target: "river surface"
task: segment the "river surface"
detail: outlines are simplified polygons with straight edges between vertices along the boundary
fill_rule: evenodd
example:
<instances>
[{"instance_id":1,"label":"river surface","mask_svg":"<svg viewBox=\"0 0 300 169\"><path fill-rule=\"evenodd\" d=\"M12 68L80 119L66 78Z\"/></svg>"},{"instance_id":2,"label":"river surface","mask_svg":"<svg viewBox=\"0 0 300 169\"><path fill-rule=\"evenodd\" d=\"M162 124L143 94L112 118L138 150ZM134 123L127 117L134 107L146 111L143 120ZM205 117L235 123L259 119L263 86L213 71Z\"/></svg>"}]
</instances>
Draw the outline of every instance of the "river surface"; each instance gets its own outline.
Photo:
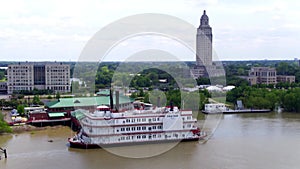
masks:
<instances>
[{"instance_id":1,"label":"river surface","mask_svg":"<svg viewBox=\"0 0 300 169\"><path fill-rule=\"evenodd\" d=\"M157 144L121 147L112 148L114 151L108 151L104 149L89 149L89 150L69 148L67 145L67 138L73 136L74 133L67 127L63 127L59 128L5 135L0 136L0 147L6 148L8 152L8 159L0 159L0 169L99 169L186 169L290 169L300 169L300 114L281 113L283 114L272 113L266 114L224 115L221 120L217 129L211 138L206 143L190 142L179 143L168 151L159 151L169 146L173 147L169 144ZM147 152L157 152L157 155L150 157L146 157ZM127 157L125 153L129 153Z\"/></svg>"}]
</instances>

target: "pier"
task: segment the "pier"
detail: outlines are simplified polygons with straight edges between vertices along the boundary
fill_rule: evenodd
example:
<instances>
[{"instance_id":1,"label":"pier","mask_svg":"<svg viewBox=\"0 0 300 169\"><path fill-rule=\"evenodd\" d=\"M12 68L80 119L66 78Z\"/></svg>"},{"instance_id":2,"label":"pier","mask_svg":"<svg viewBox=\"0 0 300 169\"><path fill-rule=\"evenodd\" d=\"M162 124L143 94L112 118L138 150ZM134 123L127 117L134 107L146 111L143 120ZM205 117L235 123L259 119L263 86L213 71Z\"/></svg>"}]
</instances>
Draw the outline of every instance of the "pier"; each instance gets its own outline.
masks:
<instances>
[{"instance_id":1,"label":"pier","mask_svg":"<svg viewBox=\"0 0 300 169\"><path fill-rule=\"evenodd\" d=\"M0 147L1 152L3 153L5 158L7 158L7 153L6 149L4 149ZM1 157L0 155L0 159L1 161Z\"/></svg>"}]
</instances>

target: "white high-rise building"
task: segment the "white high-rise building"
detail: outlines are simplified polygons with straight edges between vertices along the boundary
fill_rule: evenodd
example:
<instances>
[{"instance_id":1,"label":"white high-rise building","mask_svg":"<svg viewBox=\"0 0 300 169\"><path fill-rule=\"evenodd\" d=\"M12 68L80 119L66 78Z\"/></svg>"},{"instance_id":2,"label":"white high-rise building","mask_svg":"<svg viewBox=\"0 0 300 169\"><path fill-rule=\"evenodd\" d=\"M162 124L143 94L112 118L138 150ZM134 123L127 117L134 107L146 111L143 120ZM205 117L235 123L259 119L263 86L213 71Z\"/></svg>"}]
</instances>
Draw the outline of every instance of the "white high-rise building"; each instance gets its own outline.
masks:
<instances>
[{"instance_id":1,"label":"white high-rise building","mask_svg":"<svg viewBox=\"0 0 300 169\"><path fill-rule=\"evenodd\" d=\"M70 92L71 88L70 77L70 66L66 64L58 63L31 63L25 62L27 63L21 63L10 65L8 66L7 75L7 86L8 94L12 94L12 93L20 91L30 91L35 89L42 90L52 90L56 92L61 92L63 93Z\"/></svg>"},{"instance_id":2,"label":"white high-rise building","mask_svg":"<svg viewBox=\"0 0 300 169\"><path fill-rule=\"evenodd\" d=\"M209 19L207 15L205 9L200 19L200 24L198 28L197 27L196 44L196 64L191 70L191 76L196 79L200 77L217 77L224 76L225 74L224 69L223 71L222 66L217 66L217 62L213 63L212 58L213 49L212 44L213 40L212 29L210 25L209 24Z\"/></svg>"},{"instance_id":3,"label":"white high-rise building","mask_svg":"<svg viewBox=\"0 0 300 169\"><path fill-rule=\"evenodd\" d=\"M212 65L212 40L213 36L212 33L212 29L209 24L209 19L207 15L205 9L201 17L200 21L200 25L197 30L196 49L196 55L197 53L196 60L196 64L199 66L208 66Z\"/></svg>"}]
</instances>

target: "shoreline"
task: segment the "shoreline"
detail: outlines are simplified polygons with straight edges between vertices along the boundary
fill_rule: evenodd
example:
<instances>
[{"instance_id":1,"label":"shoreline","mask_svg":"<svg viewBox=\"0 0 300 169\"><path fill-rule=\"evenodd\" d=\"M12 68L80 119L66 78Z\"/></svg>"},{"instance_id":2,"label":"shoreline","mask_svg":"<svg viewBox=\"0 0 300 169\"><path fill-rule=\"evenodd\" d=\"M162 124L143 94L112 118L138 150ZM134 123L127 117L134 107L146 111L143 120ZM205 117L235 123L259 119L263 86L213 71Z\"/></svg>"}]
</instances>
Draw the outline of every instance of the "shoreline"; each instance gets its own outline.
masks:
<instances>
[{"instance_id":1,"label":"shoreline","mask_svg":"<svg viewBox=\"0 0 300 169\"><path fill-rule=\"evenodd\" d=\"M8 132L2 133L0 133L0 135L13 134L18 134L26 132L39 131L50 129L51 130L66 127L63 125L47 126L42 127L38 127L26 124L22 125L18 125L12 126L9 127L12 129L12 132L6 133Z\"/></svg>"},{"instance_id":2,"label":"shoreline","mask_svg":"<svg viewBox=\"0 0 300 169\"><path fill-rule=\"evenodd\" d=\"M10 126L12 130L13 135L15 133L29 132L32 131L37 131L49 129L56 129L64 127L63 125L50 126L38 127L26 124L22 125Z\"/></svg>"}]
</instances>

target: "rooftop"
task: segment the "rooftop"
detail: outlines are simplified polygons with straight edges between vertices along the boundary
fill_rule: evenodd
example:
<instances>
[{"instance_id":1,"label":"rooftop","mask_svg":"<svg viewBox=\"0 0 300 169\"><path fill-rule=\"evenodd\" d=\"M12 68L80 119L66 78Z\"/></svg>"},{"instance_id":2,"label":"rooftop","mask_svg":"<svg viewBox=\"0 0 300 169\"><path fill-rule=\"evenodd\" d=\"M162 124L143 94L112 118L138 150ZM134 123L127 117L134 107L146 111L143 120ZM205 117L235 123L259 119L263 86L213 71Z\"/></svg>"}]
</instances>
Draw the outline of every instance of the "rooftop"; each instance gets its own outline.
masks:
<instances>
[{"instance_id":1,"label":"rooftop","mask_svg":"<svg viewBox=\"0 0 300 169\"><path fill-rule=\"evenodd\" d=\"M95 97L85 97L67 98L60 98L59 101L54 101L46 103L46 106L49 108L53 108L72 107L79 107L94 106L105 105L109 105L110 103L110 97L108 96L99 96ZM120 95L119 99L119 103L121 104L133 102L134 100L126 96L122 95ZM116 102L116 100L114 96L113 99L114 105Z\"/></svg>"}]
</instances>

